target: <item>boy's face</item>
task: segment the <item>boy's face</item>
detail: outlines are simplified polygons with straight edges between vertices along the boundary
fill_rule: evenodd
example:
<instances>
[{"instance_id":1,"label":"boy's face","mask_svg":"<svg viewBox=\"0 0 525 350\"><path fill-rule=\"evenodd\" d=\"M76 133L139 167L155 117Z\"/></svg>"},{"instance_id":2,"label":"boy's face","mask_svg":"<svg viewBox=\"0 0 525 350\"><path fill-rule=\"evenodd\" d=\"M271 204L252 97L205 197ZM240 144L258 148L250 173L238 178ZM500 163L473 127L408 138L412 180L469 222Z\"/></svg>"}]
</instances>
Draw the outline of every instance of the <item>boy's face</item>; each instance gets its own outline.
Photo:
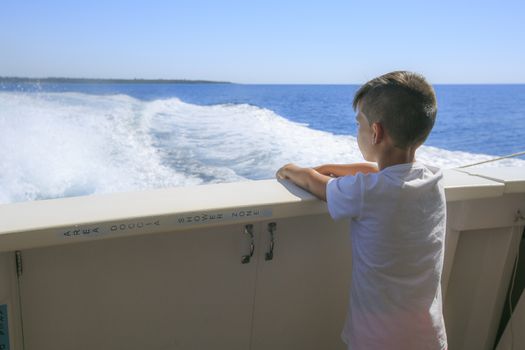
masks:
<instances>
[{"instance_id":1,"label":"boy's face","mask_svg":"<svg viewBox=\"0 0 525 350\"><path fill-rule=\"evenodd\" d=\"M375 162L376 160L374 148L374 132L362 110L362 100L358 104L356 112L357 112L356 119L358 126L358 133L357 140L359 148L365 160L368 161Z\"/></svg>"}]
</instances>

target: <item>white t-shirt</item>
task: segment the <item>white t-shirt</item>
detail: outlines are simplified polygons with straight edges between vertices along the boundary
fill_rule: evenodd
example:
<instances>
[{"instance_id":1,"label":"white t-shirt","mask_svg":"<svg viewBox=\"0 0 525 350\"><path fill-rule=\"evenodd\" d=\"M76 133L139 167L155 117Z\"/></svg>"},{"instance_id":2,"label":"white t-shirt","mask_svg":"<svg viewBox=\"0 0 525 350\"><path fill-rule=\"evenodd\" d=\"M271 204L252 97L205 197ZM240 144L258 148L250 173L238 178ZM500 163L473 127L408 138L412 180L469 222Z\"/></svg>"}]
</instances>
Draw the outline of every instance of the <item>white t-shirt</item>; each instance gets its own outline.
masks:
<instances>
[{"instance_id":1,"label":"white t-shirt","mask_svg":"<svg viewBox=\"0 0 525 350\"><path fill-rule=\"evenodd\" d=\"M349 218L352 247L352 273L348 314L342 334L342 338L351 350L403 350L446 349L447 341L442 312L442 302L440 281L443 261L446 217L446 206L441 171L416 162L391 166L377 173L355 175L331 179L327 185L327 200L329 212L333 219Z\"/></svg>"}]
</instances>

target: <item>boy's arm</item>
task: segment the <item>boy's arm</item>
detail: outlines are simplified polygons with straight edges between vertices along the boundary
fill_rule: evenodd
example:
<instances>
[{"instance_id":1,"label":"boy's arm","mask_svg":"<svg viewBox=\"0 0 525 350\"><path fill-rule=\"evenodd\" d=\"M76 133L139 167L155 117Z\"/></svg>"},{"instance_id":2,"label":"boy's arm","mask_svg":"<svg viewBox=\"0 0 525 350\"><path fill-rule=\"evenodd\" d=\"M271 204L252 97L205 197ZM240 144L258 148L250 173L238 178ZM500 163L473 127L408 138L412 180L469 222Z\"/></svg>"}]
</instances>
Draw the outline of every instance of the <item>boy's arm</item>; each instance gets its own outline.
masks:
<instances>
[{"instance_id":1,"label":"boy's arm","mask_svg":"<svg viewBox=\"0 0 525 350\"><path fill-rule=\"evenodd\" d=\"M320 173L324 175L335 177L350 175L354 175L359 172L364 174L369 173L373 173L378 172L378 168L376 164L370 163L356 163L352 164L327 164L312 168Z\"/></svg>"},{"instance_id":2,"label":"boy's arm","mask_svg":"<svg viewBox=\"0 0 525 350\"><path fill-rule=\"evenodd\" d=\"M278 179L288 179L297 185L313 194L320 199L326 201L326 186L331 177L322 174L311 168L302 168L293 164L287 164L277 171L276 175Z\"/></svg>"}]
</instances>

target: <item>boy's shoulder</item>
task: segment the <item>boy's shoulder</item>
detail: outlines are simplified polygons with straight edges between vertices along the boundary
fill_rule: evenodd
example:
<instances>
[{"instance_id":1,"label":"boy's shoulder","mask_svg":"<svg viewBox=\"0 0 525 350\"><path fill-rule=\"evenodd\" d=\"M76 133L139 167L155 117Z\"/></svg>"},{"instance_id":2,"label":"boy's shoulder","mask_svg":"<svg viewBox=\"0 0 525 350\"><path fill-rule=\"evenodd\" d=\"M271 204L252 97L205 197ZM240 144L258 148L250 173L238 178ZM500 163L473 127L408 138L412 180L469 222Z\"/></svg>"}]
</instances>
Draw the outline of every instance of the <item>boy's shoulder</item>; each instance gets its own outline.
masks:
<instances>
[{"instance_id":1,"label":"boy's shoulder","mask_svg":"<svg viewBox=\"0 0 525 350\"><path fill-rule=\"evenodd\" d=\"M438 181L442 179L442 173L441 169L436 167L427 165L419 162L415 162L411 163L407 163L390 166L375 174L380 178L382 177L390 179L398 179L406 182L415 181L413 180L422 181Z\"/></svg>"},{"instance_id":2,"label":"boy's shoulder","mask_svg":"<svg viewBox=\"0 0 525 350\"><path fill-rule=\"evenodd\" d=\"M338 179L338 187L343 192L360 192L362 195L374 193L380 197L382 196L387 197L394 192L404 191L411 192L423 192L434 188L438 188L442 187L442 173L441 169L416 162L412 163L400 164L388 167L376 173L358 173L354 175L349 175Z\"/></svg>"},{"instance_id":3,"label":"boy's shoulder","mask_svg":"<svg viewBox=\"0 0 525 350\"><path fill-rule=\"evenodd\" d=\"M361 209L370 205L375 208L399 205L432 202L444 202L444 192L441 184L442 174L440 169L419 163L397 165L386 168L376 173L359 173L332 179L327 183L327 201L329 212L334 219L345 217L360 217Z\"/></svg>"}]
</instances>

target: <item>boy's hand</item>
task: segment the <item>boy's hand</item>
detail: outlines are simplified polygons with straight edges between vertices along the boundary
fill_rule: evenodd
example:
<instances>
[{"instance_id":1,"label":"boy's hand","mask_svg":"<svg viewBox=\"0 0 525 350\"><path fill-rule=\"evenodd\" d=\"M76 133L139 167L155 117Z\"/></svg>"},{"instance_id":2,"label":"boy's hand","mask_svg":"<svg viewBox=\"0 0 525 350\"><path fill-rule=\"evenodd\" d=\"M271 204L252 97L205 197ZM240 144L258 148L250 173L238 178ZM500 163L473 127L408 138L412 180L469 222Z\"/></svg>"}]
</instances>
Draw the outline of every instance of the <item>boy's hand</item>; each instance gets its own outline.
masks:
<instances>
[{"instance_id":1,"label":"boy's hand","mask_svg":"<svg viewBox=\"0 0 525 350\"><path fill-rule=\"evenodd\" d=\"M277 171L276 176L279 179L284 179L291 180L293 183L315 195L320 199L326 201L326 185L330 177L322 174L311 168L303 168L291 163L282 167Z\"/></svg>"},{"instance_id":2,"label":"boy's hand","mask_svg":"<svg viewBox=\"0 0 525 350\"><path fill-rule=\"evenodd\" d=\"M336 175L332 173L332 169L328 168L330 167L326 165L322 165L318 166L313 168L313 169L323 175L333 177L337 177Z\"/></svg>"},{"instance_id":3,"label":"boy's hand","mask_svg":"<svg viewBox=\"0 0 525 350\"><path fill-rule=\"evenodd\" d=\"M289 175L290 171L290 169L297 170L300 168L296 165L292 163L288 163L290 164L287 164L282 167L277 171L276 176L279 179L290 179Z\"/></svg>"}]
</instances>

